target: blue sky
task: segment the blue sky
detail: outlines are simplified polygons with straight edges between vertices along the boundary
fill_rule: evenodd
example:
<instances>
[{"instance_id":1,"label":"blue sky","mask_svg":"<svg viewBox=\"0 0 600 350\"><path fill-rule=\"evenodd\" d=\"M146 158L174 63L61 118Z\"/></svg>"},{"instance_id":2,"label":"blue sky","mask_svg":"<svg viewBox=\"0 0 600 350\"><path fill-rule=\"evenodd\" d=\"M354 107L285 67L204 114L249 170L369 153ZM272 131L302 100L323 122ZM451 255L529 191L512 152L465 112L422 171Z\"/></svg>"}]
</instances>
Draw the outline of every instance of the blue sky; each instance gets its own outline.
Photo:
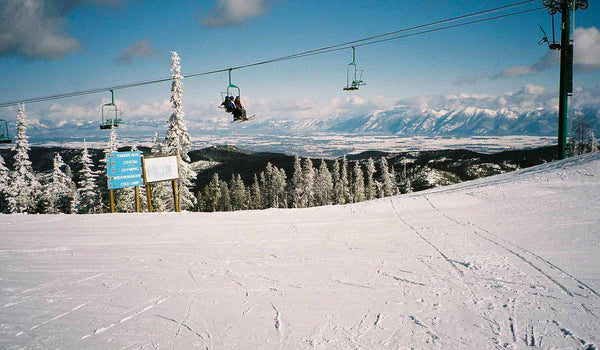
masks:
<instances>
[{"instance_id":1,"label":"blue sky","mask_svg":"<svg viewBox=\"0 0 600 350\"><path fill-rule=\"evenodd\" d=\"M371 36L514 3L519 1L437 1L431 0L381 1L253 0L153 1L129 0L28 0L29 7L24 9L22 0L0 0L0 30L11 35L10 40L0 39L0 102L96 88L170 76L169 70L171 50L180 53L183 74L207 71L235 66ZM261 106L283 103L295 105L297 111L309 104L324 105L335 99L357 98L362 101L395 100L425 95L479 94L496 95L517 92L529 84L556 91L558 82L558 65L552 65L546 69L531 69L549 53L547 47L536 45L540 38L539 23L550 31L550 17L544 9L523 15L357 48L357 65L365 71L364 76L367 85L352 93L342 91L346 78L346 66L351 60L351 49L235 71L233 79L251 105L260 110ZM600 80L599 29L600 6L591 0L588 10L576 12L576 26L587 46L580 49L582 57L587 57L576 74L575 84L584 88L597 86ZM219 93L227 84L227 73L185 79L184 105L190 106L187 114L200 118L202 113L218 116ZM118 101L141 117L142 111L166 110L170 93L170 83L116 91ZM98 108L110 95L106 93L31 105L27 108L40 117L52 108L63 111L63 117L96 118ZM502 13L542 7L540 0ZM13 119L13 109L2 108L0 118Z\"/></svg>"}]
</instances>

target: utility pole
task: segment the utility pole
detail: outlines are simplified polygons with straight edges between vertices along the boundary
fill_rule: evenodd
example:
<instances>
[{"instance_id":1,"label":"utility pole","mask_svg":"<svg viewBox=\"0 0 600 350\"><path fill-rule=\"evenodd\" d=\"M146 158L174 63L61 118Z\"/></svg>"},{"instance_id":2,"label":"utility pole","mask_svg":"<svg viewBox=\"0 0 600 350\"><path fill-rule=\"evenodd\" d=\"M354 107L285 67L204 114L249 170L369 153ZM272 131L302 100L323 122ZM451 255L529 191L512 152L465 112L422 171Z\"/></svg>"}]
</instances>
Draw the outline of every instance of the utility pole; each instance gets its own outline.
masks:
<instances>
[{"instance_id":1,"label":"utility pole","mask_svg":"<svg viewBox=\"0 0 600 350\"><path fill-rule=\"evenodd\" d=\"M558 140L558 159L566 159L567 141L568 96L572 95L573 85L573 43L571 39L571 13L579 9L584 10L588 8L588 0L543 0L543 4L547 9L548 13L553 16L556 12L560 12L562 16L561 23L561 42L559 46L555 42L549 48L561 50L560 65L559 94L559 113Z\"/></svg>"}]
</instances>

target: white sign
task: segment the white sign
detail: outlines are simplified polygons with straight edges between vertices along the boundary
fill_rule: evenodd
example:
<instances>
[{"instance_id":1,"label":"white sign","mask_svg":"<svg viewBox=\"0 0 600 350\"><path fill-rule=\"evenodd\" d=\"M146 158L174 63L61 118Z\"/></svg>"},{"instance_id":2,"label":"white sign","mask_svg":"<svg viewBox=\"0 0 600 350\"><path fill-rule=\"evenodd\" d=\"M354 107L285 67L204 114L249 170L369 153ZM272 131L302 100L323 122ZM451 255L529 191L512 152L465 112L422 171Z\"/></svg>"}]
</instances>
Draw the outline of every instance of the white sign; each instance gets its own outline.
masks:
<instances>
[{"instance_id":1,"label":"white sign","mask_svg":"<svg viewBox=\"0 0 600 350\"><path fill-rule=\"evenodd\" d=\"M180 177L177 156L165 156L161 157L146 157L142 158L144 173L144 180L145 184L163 181L179 179Z\"/></svg>"}]
</instances>

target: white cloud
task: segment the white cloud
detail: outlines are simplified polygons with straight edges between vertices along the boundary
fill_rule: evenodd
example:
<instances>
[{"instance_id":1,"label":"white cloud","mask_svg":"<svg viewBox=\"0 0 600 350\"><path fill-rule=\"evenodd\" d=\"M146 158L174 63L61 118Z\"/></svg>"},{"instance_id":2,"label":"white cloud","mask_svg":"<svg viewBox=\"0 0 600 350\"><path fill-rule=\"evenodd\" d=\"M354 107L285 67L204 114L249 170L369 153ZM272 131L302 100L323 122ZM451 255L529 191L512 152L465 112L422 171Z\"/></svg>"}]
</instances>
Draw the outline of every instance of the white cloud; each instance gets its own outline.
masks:
<instances>
[{"instance_id":1,"label":"white cloud","mask_svg":"<svg viewBox=\"0 0 600 350\"><path fill-rule=\"evenodd\" d=\"M248 19L262 15L266 13L267 7L264 0L217 0L217 4L210 10L209 14L202 19L202 25L209 27L222 27L236 25Z\"/></svg>"},{"instance_id":2,"label":"white cloud","mask_svg":"<svg viewBox=\"0 0 600 350\"><path fill-rule=\"evenodd\" d=\"M600 70L600 31L595 27L585 28L579 27L574 32L574 67L577 72L594 72ZM509 67L498 73L494 74L483 74L472 77L459 77L455 83L458 85L465 85L472 84L483 79L499 79L512 78L521 76L534 75L558 66L560 59L560 51L549 51L537 62L531 65L521 65Z\"/></svg>"},{"instance_id":3,"label":"white cloud","mask_svg":"<svg viewBox=\"0 0 600 350\"><path fill-rule=\"evenodd\" d=\"M140 40L133 43L121 52L115 59L117 63L125 65L132 64L136 59L140 59L152 57L157 56L155 51L148 40Z\"/></svg>"},{"instance_id":4,"label":"white cloud","mask_svg":"<svg viewBox=\"0 0 600 350\"><path fill-rule=\"evenodd\" d=\"M11 56L19 56L27 58L59 59L78 50L81 42L67 34L65 30L66 14L78 3L117 5L120 0L0 0L0 55Z\"/></svg>"},{"instance_id":5,"label":"white cloud","mask_svg":"<svg viewBox=\"0 0 600 350\"><path fill-rule=\"evenodd\" d=\"M524 89L525 92L529 94L539 95L540 94L544 93L545 89L544 87L540 86L533 85L531 84L527 84Z\"/></svg>"},{"instance_id":6,"label":"white cloud","mask_svg":"<svg viewBox=\"0 0 600 350\"><path fill-rule=\"evenodd\" d=\"M580 71L589 71L587 72L595 71L600 69L600 32L596 27L584 28L579 27L574 32L574 57L576 68Z\"/></svg>"}]
</instances>

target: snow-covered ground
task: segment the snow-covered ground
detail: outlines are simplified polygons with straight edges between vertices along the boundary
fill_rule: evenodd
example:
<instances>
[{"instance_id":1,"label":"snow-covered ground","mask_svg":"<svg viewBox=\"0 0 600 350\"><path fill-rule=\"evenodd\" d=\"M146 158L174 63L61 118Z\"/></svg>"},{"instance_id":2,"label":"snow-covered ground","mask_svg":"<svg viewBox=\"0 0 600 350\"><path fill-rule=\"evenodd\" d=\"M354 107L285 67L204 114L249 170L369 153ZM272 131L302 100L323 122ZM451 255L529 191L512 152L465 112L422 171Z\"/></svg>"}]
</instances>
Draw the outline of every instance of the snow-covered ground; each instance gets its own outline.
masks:
<instances>
[{"instance_id":1,"label":"snow-covered ground","mask_svg":"<svg viewBox=\"0 0 600 350\"><path fill-rule=\"evenodd\" d=\"M492 349L497 348L598 349L600 336L600 152L555 163L434 190L350 205L293 210L273 210L226 213L190 213L85 215L0 215L0 349L357 349Z\"/></svg>"}]
</instances>

